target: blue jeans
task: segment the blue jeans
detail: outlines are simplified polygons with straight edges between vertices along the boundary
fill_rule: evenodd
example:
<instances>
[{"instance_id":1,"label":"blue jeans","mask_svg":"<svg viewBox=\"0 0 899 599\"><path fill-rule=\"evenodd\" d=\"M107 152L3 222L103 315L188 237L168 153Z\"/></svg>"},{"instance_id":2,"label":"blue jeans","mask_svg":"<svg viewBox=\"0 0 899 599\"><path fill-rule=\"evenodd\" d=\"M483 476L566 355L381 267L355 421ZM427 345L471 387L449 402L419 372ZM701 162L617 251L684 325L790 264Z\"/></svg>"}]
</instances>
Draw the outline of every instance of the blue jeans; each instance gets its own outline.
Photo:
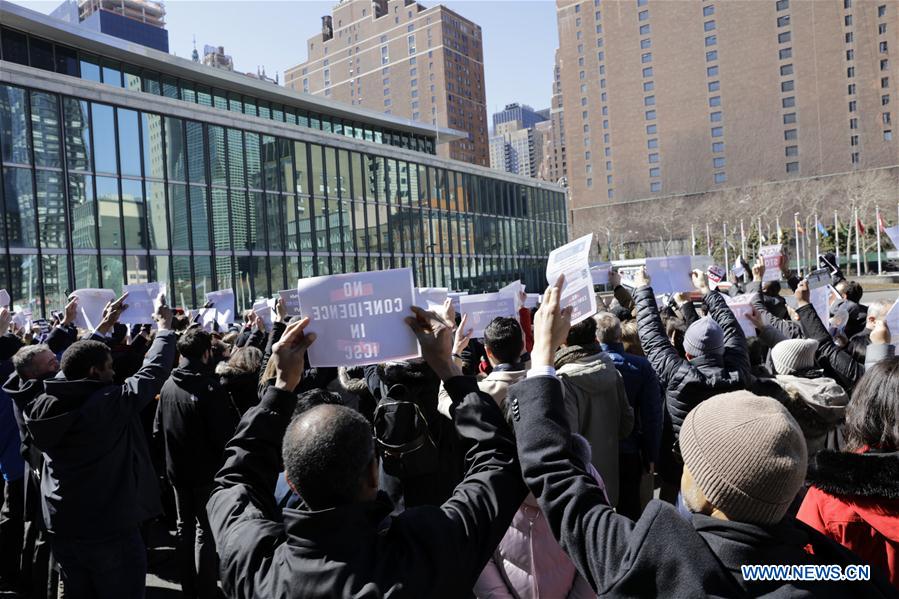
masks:
<instances>
[{"instance_id":1,"label":"blue jeans","mask_svg":"<svg viewBox=\"0 0 899 599\"><path fill-rule=\"evenodd\" d=\"M147 567L146 549L138 527L132 531L110 538L97 540L73 539L50 534L51 547L59 565L67 599L142 599L145 595Z\"/></svg>"}]
</instances>

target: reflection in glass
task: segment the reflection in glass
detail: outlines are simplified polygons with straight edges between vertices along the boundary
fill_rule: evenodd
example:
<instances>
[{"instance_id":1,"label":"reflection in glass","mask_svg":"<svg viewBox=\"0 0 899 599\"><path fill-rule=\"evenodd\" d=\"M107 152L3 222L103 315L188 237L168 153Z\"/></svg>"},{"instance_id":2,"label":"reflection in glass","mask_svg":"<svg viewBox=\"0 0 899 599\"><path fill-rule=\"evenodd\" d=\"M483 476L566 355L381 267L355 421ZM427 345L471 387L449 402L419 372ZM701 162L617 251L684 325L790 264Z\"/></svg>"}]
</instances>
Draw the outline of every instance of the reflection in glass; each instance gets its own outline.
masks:
<instances>
[{"instance_id":1,"label":"reflection in glass","mask_svg":"<svg viewBox=\"0 0 899 599\"><path fill-rule=\"evenodd\" d=\"M223 186L227 185L227 169L225 139L225 133L224 128L216 126L208 126L209 146L209 165L212 185L219 185Z\"/></svg>"},{"instance_id":2,"label":"reflection in glass","mask_svg":"<svg viewBox=\"0 0 899 599\"><path fill-rule=\"evenodd\" d=\"M16 248L37 248L37 239L34 216L35 212L34 199L30 169L20 168L3 168L3 181L5 209L4 215L6 224L7 238L9 246Z\"/></svg>"},{"instance_id":3,"label":"reflection in glass","mask_svg":"<svg viewBox=\"0 0 899 599\"><path fill-rule=\"evenodd\" d=\"M140 139L138 125L138 115L136 111L119 108L117 111L118 129L119 148L121 171L123 175L141 176Z\"/></svg>"},{"instance_id":4,"label":"reflection in glass","mask_svg":"<svg viewBox=\"0 0 899 599\"><path fill-rule=\"evenodd\" d=\"M146 181L147 217L147 226L150 245L150 249L165 249L169 248L166 208L165 185L160 182Z\"/></svg>"},{"instance_id":5,"label":"reflection in glass","mask_svg":"<svg viewBox=\"0 0 899 599\"><path fill-rule=\"evenodd\" d=\"M40 297L40 277L38 259L38 255L18 255L14 254L9 257L11 263L10 278L11 285L8 291L13 309L17 310L26 308L31 309L33 313L37 311Z\"/></svg>"},{"instance_id":6,"label":"reflection in glass","mask_svg":"<svg viewBox=\"0 0 899 599\"><path fill-rule=\"evenodd\" d=\"M97 255L76 255L73 257L74 263L75 289L92 288L100 288L99 271L99 264Z\"/></svg>"},{"instance_id":7,"label":"reflection in glass","mask_svg":"<svg viewBox=\"0 0 899 599\"><path fill-rule=\"evenodd\" d=\"M283 249L282 235L285 221L282 210L283 206L282 196L278 194L266 194L267 200L267 211L268 249L273 250L279 250Z\"/></svg>"},{"instance_id":8,"label":"reflection in glass","mask_svg":"<svg viewBox=\"0 0 899 599\"><path fill-rule=\"evenodd\" d=\"M28 135L26 117L27 113L26 106L25 91L20 88L7 85L0 85L0 147L2 147L2 161L23 164L30 164L30 142Z\"/></svg>"},{"instance_id":9,"label":"reflection in glass","mask_svg":"<svg viewBox=\"0 0 899 599\"><path fill-rule=\"evenodd\" d=\"M142 113L141 118L141 133L143 149L144 169L144 176L150 178L163 179L165 174L165 167L163 159L162 128L162 118L158 115Z\"/></svg>"},{"instance_id":10,"label":"reflection in glass","mask_svg":"<svg viewBox=\"0 0 899 599\"><path fill-rule=\"evenodd\" d=\"M106 249L118 249L122 247L121 232L121 215L119 201L118 181L114 178L106 177L96 177L97 201L99 216L100 247Z\"/></svg>"},{"instance_id":11,"label":"reflection in glass","mask_svg":"<svg viewBox=\"0 0 899 599\"><path fill-rule=\"evenodd\" d=\"M95 167L97 172L110 173L114 174L118 172L116 158L116 147L114 113L113 107L104 104L92 103L93 136L95 152Z\"/></svg>"},{"instance_id":12,"label":"reflection in glass","mask_svg":"<svg viewBox=\"0 0 899 599\"><path fill-rule=\"evenodd\" d=\"M191 280L190 256L174 256L172 259L172 270L174 286L172 293L173 297L171 301L175 301L177 306L186 306L195 307L193 292L194 287ZM201 301L204 295L200 294Z\"/></svg>"},{"instance_id":13,"label":"reflection in glass","mask_svg":"<svg viewBox=\"0 0 899 599\"><path fill-rule=\"evenodd\" d=\"M71 290L69 284L68 265L66 255L50 255L44 254L41 260L43 271L42 278L44 295L45 315L49 315L50 311L59 310L67 303L67 291ZM38 318L36 313L33 318Z\"/></svg>"},{"instance_id":14,"label":"reflection in glass","mask_svg":"<svg viewBox=\"0 0 899 599\"><path fill-rule=\"evenodd\" d=\"M228 168L230 178L229 183L232 187L236 187L241 188L247 185L245 168L244 163L244 141L242 132L234 129L227 129L227 136Z\"/></svg>"},{"instance_id":15,"label":"reflection in glass","mask_svg":"<svg viewBox=\"0 0 899 599\"><path fill-rule=\"evenodd\" d=\"M252 189L262 189L262 178L260 146L260 135L249 132L245 134L245 147L246 175L248 186ZM231 183L232 187L236 185L235 181L232 177ZM229 153L231 148L231 140L229 135ZM233 157L233 154L228 155Z\"/></svg>"},{"instance_id":16,"label":"reflection in glass","mask_svg":"<svg viewBox=\"0 0 899 599\"><path fill-rule=\"evenodd\" d=\"M202 251L209 250L209 220L207 191L205 187L193 186L189 186L190 202L190 213L193 248L196 251Z\"/></svg>"},{"instance_id":17,"label":"reflection in glass","mask_svg":"<svg viewBox=\"0 0 899 599\"><path fill-rule=\"evenodd\" d=\"M31 113L33 145L36 165L55 168L61 167L61 149L59 127L59 115L56 95L38 92L31 92Z\"/></svg>"},{"instance_id":18,"label":"reflection in glass","mask_svg":"<svg viewBox=\"0 0 899 599\"><path fill-rule=\"evenodd\" d=\"M268 280L268 271L267 260L265 256L255 256L250 259L252 271L253 298L259 298L271 296Z\"/></svg>"},{"instance_id":19,"label":"reflection in glass","mask_svg":"<svg viewBox=\"0 0 899 599\"><path fill-rule=\"evenodd\" d=\"M168 176L170 180L185 181L185 175L184 142L183 123L180 119L166 116L165 119L166 159Z\"/></svg>"},{"instance_id":20,"label":"reflection in glass","mask_svg":"<svg viewBox=\"0 0 899 599\"><path fill-rule=\"evenodd\" d=\"M214 246L217 249L227 250L231 248L231 227L229 221L229 214L228 195L226 190L213 188L212 191L212 222ZM242 214L241 217L246 216Z\"/></svg>"},{"instance_id":21,"label":"reflection in glass","mask_svg":"<svg viewBox=\"0 0 899 599\"><path fill-rule=\"evenodd\" d=\"M101 82L100 73L100 68L96 57L86 55L81 52L80 71L82 79L98 82Z\"/></svg>"},{"instance_id":22,"label":"reflection in glass","mask_svg":"<svg viewBox=\"0 0 899 599\"><path fill-rule=\"evenodd\" d=\"M229 256L217 256L215 259L216 283L216 289L222 289L233 288L233 271L232 258Z\"/></svg>"},{"instance_id":23,"label":"reflection in glass","mask_svg":"<svg viewBox=\"0 0 899 599\"><path fill-rule=\"evenodd\" d=\"M188 218L187 193L186 186L181 184L169 184L169 212L171 225L172 243L172 248L176 250L189 250Z\"/></svg>"},{"instance_id":24,"label":"reflection in glass","mask_svg":"<svg viewBox=\"0 0 899 599\"><path fill-rule=\"evenodd\" d=\"M74 248L96 248L97 244L95 224L96 220L96 205L94 199L93 178L89 175L69 174L69 199L72 218L72 243Z\"/></svg>"},{"instance_id":25,"label":"reflection in glass","mask_svg":"<svg viewBox=\"0 0 899 599\"><path fill-rule=\"evenodd\" d=\"M151 276L152 280L160 282L165 282L170 290L173 290L174 288L171 283L170 257L166 256L150 256L150 262L152 269ZM170 291L170 297L167 299L171 306L173 304L186 307L186 304L176 304L174 298L177 296Z\"/></svg>"},{"instance_id":26,"label":"reflection in glass","mask_svg":"<svg viewBox=\"0 0 899 599\"><path fill-rule=\"evenodd\" d=\"M125 239L125 248L130 249L146 249L147 245L144 234L145 208L142 183L136 180L121 179L122 191L122 202L121 206Z\"/></svg>"},{"instance_id":27,"label":"reflection in glass","mask_svg":"<svg viewBox=\"0 0 899 599\"><path fill-rule=\"evenodd\" d=\"M203 137L203 124L192 121L186 121L185 125L187 145L187 153L190 181L196 183L206 183L205 149L205 145Z\"/></svg>"},{"instance_id":28,"label":"reflection in glass","mask_svg":"<svg viewBox=\"0 0 899 599\"><path fill-rule=\"evenodd\" d=\"M295 191L298 193L308 193L309 188L307 158L307 143L298 141L294 143L295 162L296 166L295 179Z\"/></svg>"},{"instance_id":29,"label":"reflection in glass","mask_svg":"<svg viewBox=\"0 0 899 599\"><path fill-rule=\"evenodd\" d=\"M126 277L127 284L137 284L149 282L148 260L147 256L141 255L125 255ZM148 321L152 319L152 315L147 315Z\"/></svg>"},{"instance_id":30,"label":"reflection in glass","mask_svg":"<svg viewBox=\"0 0 899 599\"><path fill-rule=\"evenodd\" d=\"M67 248L66 235L66 213L62 177L61 172L37 171L36 176L36 184L37 211L39 223L41 248Z\"/></svg>"},{"instance_id":31,"label":"reflection in glass","mask_svg":"<svg viewBox=\"0 0 899 599\"><path fill-rule=\"evenodd\" d=\"M122 256L101 255L100 259L101 271L101 282L104 287L113 290L117 296L121 295L124 278L124 264Z\"/></svg>"},{"instance_id":32,"label":"reflection in glass","mask_svg":"<svg viewBox=\"0 0 899 599\"><path fill-rule=\"evenodd\" d=\"M193 262L194 272L194 284L198 303L202 303L205 299L205 294L214 290L215 281L212 278L212 256L194 256Z\"/></svg>"}]
</instances>

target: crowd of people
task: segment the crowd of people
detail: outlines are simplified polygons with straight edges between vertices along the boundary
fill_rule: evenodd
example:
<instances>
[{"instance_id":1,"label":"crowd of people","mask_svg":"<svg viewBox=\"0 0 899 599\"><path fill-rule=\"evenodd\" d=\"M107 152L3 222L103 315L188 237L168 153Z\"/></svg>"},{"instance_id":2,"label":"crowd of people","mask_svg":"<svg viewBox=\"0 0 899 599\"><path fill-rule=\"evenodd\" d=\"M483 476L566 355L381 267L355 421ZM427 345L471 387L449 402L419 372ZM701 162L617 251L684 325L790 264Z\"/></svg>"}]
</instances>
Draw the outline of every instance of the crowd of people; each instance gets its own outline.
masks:
<instances>
[{"instance_id":1,"label":"crowd of people","mask_svg":"<svg viewBox=\"0 0 899 599\"><path fill-rule=\"evenodd\" d=\"M899 365L885 319L892 303L862 304L863 289L834 269L834 285L841 295L823 322L811 301L808 282L785 272L782 281L766 281L761 260L729 292L751 295L754 336L747 337L720 289L711 289L705 272L692 272L693 288L661 302L644 270L629 290L615 271L608 273L612 297L599 296L600 312L571 325L571 309L560 306L564 277L548 287L537 310L521 309L517 318L495 318L478 340L448 300L440 310L412 309L406 320L421 347L421 359L343 368L318 368L307 360L310 318L289 317L279 299L271 327L250 311L228 331L211 330L162 304L152 316L153 326L126 327L118 322L128 297L109 303L95 331L75 327L77 300L72 299L47 332L16 329L6 307L0 307L0 463L4 482L0 535L0 585L28 597L137 598L145 596L149 554L167 530L175 539L178 582L185 597L380 597L575 598L600 596L729 597L899 597ZM869 576L823 576L816 566L869 567ZM780 576L752 577L744 566L793 567Z\"/></svg>"}]
</instances>

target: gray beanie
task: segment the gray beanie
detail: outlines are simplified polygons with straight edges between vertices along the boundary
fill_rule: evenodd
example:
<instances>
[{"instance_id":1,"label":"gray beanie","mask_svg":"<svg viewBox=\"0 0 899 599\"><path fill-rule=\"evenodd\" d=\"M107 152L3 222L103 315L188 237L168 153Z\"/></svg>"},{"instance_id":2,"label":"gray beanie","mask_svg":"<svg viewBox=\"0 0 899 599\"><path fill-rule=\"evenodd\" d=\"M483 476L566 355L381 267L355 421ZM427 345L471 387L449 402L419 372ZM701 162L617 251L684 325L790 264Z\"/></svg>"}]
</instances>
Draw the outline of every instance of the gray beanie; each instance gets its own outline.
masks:
<instances>
[{"instance_id":1,"label":"gray beanie","mask_svg":"<svg viewBox=\"0 0 899 599\"><path fill-rule=\"evenodd\" d=\"M814 368L816 363L815 357L819 342L811 339L789 339L778 343L771 349L771 357L776 373L782 375L787 375L810 370Z\"/></svg>"},{"instance_id":2,"label":"gray beanie","mask_svg":"<svg viewBox=\"0 0 899 599\"><path fill-rule=\"evenodd\" d=\"M799 425L781 403L769 397L760 397L744 390L716 396L701 403L687 415L680 432L679 442L685 466L709 502L734 521L765 525L777 523L783 518L805 480L808 456L805 439Z\"/></svg>"},{"instance_id":3,"label":"gray beanie","mask_svg":"<svg viewBox=\"0 0 899 599\"><path fill-rule=\"evenodd\" d=\"M684 349L692 356L698 356L706 354L723 354L724 350L724 335L722 329L715 320L708 316L698 320L689 326L685 334L684 341Z\"/></svg>"}]
</instances>

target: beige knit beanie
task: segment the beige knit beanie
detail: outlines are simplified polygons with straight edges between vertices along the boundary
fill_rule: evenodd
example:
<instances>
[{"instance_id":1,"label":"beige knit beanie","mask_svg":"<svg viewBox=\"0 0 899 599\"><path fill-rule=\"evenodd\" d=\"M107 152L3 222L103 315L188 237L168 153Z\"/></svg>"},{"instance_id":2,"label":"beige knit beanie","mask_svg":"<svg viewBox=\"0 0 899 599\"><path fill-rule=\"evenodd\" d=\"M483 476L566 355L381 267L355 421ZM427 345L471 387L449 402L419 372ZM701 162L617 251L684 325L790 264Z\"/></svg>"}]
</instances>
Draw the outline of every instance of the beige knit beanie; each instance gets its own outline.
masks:
<instances>
[{"instance_id":1,"label":"beige knit beanie","mask_svg":"<svg viewBox=\"0 0 899 599\"><path fill-rule=\"evenodd\" d=\"M779 342L772 348L770 353L773 365L777 374L788 375L815 369L816 362L815 358L818 347L818 342L812 339L790 339Z\"/></svg>"},{"instance_id":2,"label":"beige knit beanie","mask_svg":"<svg viewBox=\"0 0 899 599\"><path fill-rule=\"evenodd\" d=\"M803 434L798 424L780 402L768 397L760 397L744 390L716 396L701 403L688 414L681 428L679 442L684 462L698 486L710 503L732 520L763 525L779 523L802 486L806 474L807 450Z\"/></svg>"}]
</instances>

